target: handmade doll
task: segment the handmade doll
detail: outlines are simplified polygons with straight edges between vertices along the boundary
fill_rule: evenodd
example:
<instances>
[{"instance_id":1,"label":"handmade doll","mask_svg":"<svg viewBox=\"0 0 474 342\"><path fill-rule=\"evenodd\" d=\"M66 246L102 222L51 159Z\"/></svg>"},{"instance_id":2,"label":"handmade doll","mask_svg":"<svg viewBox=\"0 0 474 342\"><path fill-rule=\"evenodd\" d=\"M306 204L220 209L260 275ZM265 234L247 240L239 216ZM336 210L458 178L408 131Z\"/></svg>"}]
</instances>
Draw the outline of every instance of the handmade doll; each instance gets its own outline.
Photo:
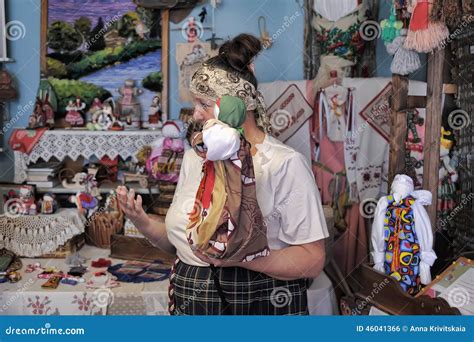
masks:
<instances>
[{"instance_id":1,"label":"handmade doll","mask_svg":"<svg viewBox=\"0 0 474 342\"><path fill-rule=\"evenodd\" d=\"M250 261L256 258L270 255L266 235L266 227L256 197L255 177L250 145L239 131L246 117L246 107L244 102L238 97L225 96L217 101L214 113L215 119L208 120L205 124L202 132L195 133L192 139L192 144L198 155L204 159L203 168L203 176L196 194L194 209L190 214L190 221L186 228L186 236L192 250L198 250L211 257L241 262Z\"/></svg>"},{"instance_id":2,"label":"handmade doll","mask_svg":"<svg viewBox=\"0 0 474 342\"><path fill-rule=\"evenodd\" d=\"M103 105L99 98L95 97L89 109L86 114L86 121L88 122L92 122L94 114L95 113L103 108Z\"/></svg>"},{"instance_id":3,"label":"handmade doll","mask_svg":"<svg viewBox=\"0 0 474 342\"><path fill-rule=\"evenodd\" d=\"M421 284L427 284L431 281L430 268L436 259L436 255L433 250L433 234L428 214L423 206L431 204L432 194L425 190L414 190L413 180L405 175L396 175L391 186L391 194L380 199L377 205L372 228L372 255L375 263L374 268L396 279L407 294L415 295L421 288Z\"/></svg>"},{"instance_id":4,"label":"handmade doll","mask_svg":"<svg viewBox=\"0 0 474 342\"><path fill-rule=\"evenodd\" d=\"M65 119L71 126L80 126L84 125L84 120L76 104L71 100L70 99L66 108L67 112Z\"/></svg>"},{"instance_id":5,"label":"handmade doll","mask_svg":"<svg viewBox=\"0 0 474 342\"><path fill-rule=\"evenodd\" d=\"M326 113L326 123L327 135L330 140L336 142L344 142L346 135L346 103L348 96L348 89L336 84L334 84L321 91L320 96L320 104L321 102L320 110L324 110Z\"/></svg>"},{"instance_id":6,"label":"handmade doll","mask_svg":"<svg viewBox=\"0 0 474 342\"><path fill-rule=\"evenodd\" d=\"M152 103L149 108L148 117L149 128L152 129L157 128L161 128L162 124L161 120L162 112L160 100L160 95L159 97L158 95L153 97Z\"/></svg>"},{"instance_id":7,"label":"handmade doll","mask_svg":"<svg viewBox=\"0 0 474 342\"><path fill-rule=\"evenodd\" d=\"M120 121L124 122L124 128L140 128L141 109L140 104L137 97L143 93L143 91L137 87L136 87L134 79L126 79L123 86L117 89L121 96L118 100L117 111L118 116Z\"/></svg>"},{"instance_id":8,"label":"handmade doll","mask_svg":"<svg viewBox=\"0 0 474 342\"><path fill-rule=\"evenodd\" d=\"M46 94L45 98L43 102L43 107L42 107L44 115L45 122L46 126L51 127L55 126L54 125L54 111L52 106L49 101L49 94Z\"/></svg>"},{"instance_id":9,"label":"handmade doll","mask_svg":"<svg viewBox=\"0 0 474 342\"><path fill-rule=\"evenodd\" d=\"M454 160L450 156L451 150L454 144L454 133L442 127L441 131L440 150L440 160L439 179L437 209L439 214L439 218L445 218L455 206L455 184L458 179L458 173L457 173Z\"/></svg>"},{"instance_id":10,"label":"handmade doll","mask_svg":"<svg viewBox=\"0 0 474 342\"><path fill-rule=\"evenodd\" d=\"M43 108L43 104L40 98L38 97L37 97L35 102L35 106L33 112L30 116L28 126L28 128L33 129L37 128L44 127L45 123L46 120L45 115Z\"/></svg>"},{"instance_id":11,"label":"handmade doll","mask_svg":"<svg viewBox=\"0 0 474 342\"><path fill-rule=\"evenodd\" d=\"M445 23L435 20L430 15L434 1L422 0L411 0L411 18L408 33L404 45L405 49L414 50L421 53L427 53L432 51L443 43L449 37L449 31Z\"/></svg>"},{"instance_id":12,"label":"handmade doll","mask_svg":"<svg viewBox=\"0 0 474 342\"><path fill-rule=\"evenodd\" d=\"M179 172L185 148L185 141L186 127L183 122L179 120L168 121L163 125L162 130L163 137L154 142L151 147L151 152L146 163L146 169L149 175L154 179L173 183L177 183L179 178Z\"/></svg>"}]
</instances>

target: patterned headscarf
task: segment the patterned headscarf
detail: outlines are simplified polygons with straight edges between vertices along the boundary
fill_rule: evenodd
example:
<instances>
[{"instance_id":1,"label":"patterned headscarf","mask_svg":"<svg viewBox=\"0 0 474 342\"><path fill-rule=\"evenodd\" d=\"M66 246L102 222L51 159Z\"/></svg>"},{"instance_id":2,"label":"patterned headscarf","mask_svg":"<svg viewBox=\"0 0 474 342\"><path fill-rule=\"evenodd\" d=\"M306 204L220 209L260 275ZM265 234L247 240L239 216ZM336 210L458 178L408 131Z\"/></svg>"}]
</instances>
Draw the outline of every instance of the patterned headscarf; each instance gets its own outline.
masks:
<instances>
[{"instance_id":1,"label":"patterned headscarf","mask_svg":"<svg viewBox=\"0 0 474 342\"><path fill-rule=\"evenodd\" d=\"M224 70L204 62L195 73L191 79L190 92L197 96L214 101L226 95L239 97L245 102L247 110L257 110L255 115L258 126L263 129L265 133L271 134L271 122L266 112L266 108L263 97L253 84L240 77L235 73Z\"/></svg>"}]
</instances>

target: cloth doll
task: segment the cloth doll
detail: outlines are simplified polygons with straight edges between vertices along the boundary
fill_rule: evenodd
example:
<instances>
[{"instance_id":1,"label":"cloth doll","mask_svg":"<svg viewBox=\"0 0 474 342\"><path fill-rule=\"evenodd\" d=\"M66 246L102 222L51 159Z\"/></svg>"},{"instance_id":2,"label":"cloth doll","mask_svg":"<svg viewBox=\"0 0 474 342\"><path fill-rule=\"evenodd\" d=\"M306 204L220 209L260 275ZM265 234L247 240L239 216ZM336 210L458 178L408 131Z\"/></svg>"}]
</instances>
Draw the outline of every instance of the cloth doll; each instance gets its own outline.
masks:
<instances>
[{"instance_id":1,"label":"cloth doll","mask_svg":"<svg viewBox=\"0 0 474 342\"><path fill-rule=\"evenodd\" d=\"M423 206L431 204L432 196L430 192L425 190L414 191L413 180L409 176L399 174L394 177L391 188L392 194L382 197L377 204L372 230L372 255L375 263L374 268L396 279L404 291L414 296L420 289L422 284L428 284L431 280L430 269L437 257L433 249L433 234L428 214Z\"/></svg>"},{"instance_id":2,"label":"cloth doll","mask_svg":"<svg viewBox=\"0 0 474 342\"><path fill-rule=\"evenodd\" d=\"M73 126L80 126L84 125L84 120L80 112L80 107L78 107L76 103L71 100L68 103L67 108L66 106L67 113L64 120Z\"/></svg>"},{"instance_id":3,"label":"cloth doll","mask_svg":"<svg viewBox=\"0 0 474 342\"><path fill-rule=\"evenodd\" d=\"M154 179L168 182L177 183L179 178L179 172L185 148L185 142L186 128L184 123L180 120L170 121L165 122L162 128L163 137L154 142L151 147L151 152L146 163L146 169L149 175Z\"/></svg>"},{"instance_id":4,"label":"cloth doll","mask_svg":"<svg viewBox=\"0 0 474 342\"><path fill-rule=\"evenodd\" d=\"M238 131L245 120L247 110L245 102L238 97L224 96L217 100L214 113L215 119L208 120L205 124L202 132L196 133L192 139L192 144L198 155L204 159L203 168L203 176L196 194L195 203L186 232L188 241L192 249L197 250L211 257L241 262L250 261L258 257L268 256L269 250L266 235L266 226L256 198L255 177L250 145Z\"/></svg>"},{"instance_id":5,"label":"cloth doll","mask_svg":"<svg viewBox=\"0 0 474 342\"><path fill-rule=\"evenodd\" d=\"M421 53L427 53L432 51L443 43L449 37L449 31L444 22L430 20L430 16L432 5L428 0L412 0L412 13L408 33L404 43L404 47L409 50L414 50Z\"/></svg>"}]
</instances>

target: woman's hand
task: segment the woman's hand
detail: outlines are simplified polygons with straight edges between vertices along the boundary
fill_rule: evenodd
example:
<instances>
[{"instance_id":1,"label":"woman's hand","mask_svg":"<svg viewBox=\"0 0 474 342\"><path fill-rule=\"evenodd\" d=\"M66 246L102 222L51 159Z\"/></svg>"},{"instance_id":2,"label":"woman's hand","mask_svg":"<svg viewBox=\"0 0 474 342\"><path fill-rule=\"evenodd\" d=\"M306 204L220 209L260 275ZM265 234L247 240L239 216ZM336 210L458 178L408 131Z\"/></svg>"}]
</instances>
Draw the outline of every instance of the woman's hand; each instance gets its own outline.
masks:
<instances>
[{"instance_id":1,"label":"woman's hand","mask_svg":"<svg viewBox=\"0 0 474 342\"><path fill-rule=\"evenodd\" d=\"M233 267L240 266L241 263L234 261L224 260L220 259L216 259L209 257L203 253L199 251L194 251L195 256L196 256L201 260L206 263L213 265L217 267Z\"/></svg>"},{"instance_id":2,"label":"woman's hand","mask_svg":"<svg viewBox=\"0 0 474 342\"><path fill-rule=\"evenodd\" d=\"M129 192L125 186L118 186L116 190L117 195L120 205L121 210L123 211L127 218L129 218L137 228L144 227L148 224L150 219L143 209L142 204L142 199L139 194L135 200L135 192L132 188Z\"/></svg>"}]
</instances>

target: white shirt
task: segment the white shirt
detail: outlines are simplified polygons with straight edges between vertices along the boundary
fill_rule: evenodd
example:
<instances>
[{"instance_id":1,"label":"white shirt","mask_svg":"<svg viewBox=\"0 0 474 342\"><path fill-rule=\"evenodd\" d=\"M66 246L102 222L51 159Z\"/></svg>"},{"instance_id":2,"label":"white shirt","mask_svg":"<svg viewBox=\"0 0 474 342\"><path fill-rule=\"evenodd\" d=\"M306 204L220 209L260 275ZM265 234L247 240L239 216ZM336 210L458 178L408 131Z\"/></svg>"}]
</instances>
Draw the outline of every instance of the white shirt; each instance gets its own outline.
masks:
<instances>
[{"instance_id":1,"label":"white shirt","mask_svg":"<svg viewBox=\"0 0 474 342\"><path fill-rule=\"evenodd\" d=\"M329 236L318 189L316 185L312 171L302 154L272 137L267 135L261 144L256 145L257 152L253 159L256 181L256 188L257 200L267 226L267 236L270 249L281 249L291 245L299 245L323 239ZM198 266L209 266L194 255L186 239L185 230L189 220L188 215L192 210L196 194L202 175L202 166L203 160L191 149L185 153L174 198L166 217L166 224L169 241L176 247L178 259L187 264Z\"/></svg>"}]
</instances>

